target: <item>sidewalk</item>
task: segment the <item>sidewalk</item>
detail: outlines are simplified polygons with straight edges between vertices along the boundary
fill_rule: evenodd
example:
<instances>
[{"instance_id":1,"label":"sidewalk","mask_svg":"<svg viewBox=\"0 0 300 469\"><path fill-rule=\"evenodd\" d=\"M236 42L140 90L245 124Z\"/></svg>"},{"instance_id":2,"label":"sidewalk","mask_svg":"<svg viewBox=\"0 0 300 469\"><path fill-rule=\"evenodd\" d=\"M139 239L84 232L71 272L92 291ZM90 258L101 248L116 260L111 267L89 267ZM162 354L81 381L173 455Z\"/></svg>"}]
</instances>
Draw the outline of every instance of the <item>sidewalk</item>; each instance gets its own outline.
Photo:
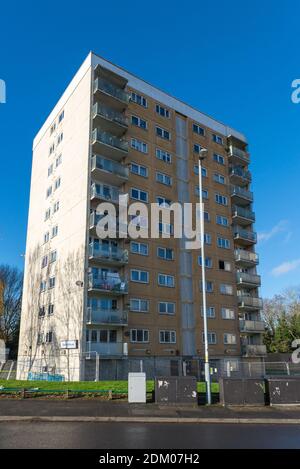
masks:
<instances>
[{"instance_id":1,"label":"sidewalk","mask_svg":"<svg viewBox=\"0 0 300 469\"><path fill-rule=\"evenodd\" d=\"M152 403L146 404L129 404L125 402L107 402L75 400L54 401L44 400L28 400L0 399L0 422L24 420L55 421L92 421L96 422L117 421L140 422L171 422L210 423L277 423L292 423L300 425L300 407L223 407L219 405L194 407L173 405L165 406Z\"/></svg>"}]
</instances>

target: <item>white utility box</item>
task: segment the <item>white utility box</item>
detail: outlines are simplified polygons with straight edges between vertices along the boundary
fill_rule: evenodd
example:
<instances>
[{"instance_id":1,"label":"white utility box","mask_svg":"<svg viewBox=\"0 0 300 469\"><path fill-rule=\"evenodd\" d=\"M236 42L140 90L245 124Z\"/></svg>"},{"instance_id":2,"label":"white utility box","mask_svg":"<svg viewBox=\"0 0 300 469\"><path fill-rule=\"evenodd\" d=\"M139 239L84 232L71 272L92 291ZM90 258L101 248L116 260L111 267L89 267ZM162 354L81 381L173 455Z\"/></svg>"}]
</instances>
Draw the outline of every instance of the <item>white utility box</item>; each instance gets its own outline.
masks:
<instances>
[{"instance_id":1,"label":"white utility box","mask_svg":"<svg viewBox=\"0 0 300 469\"><path fill-rule=\"evenodd\" d=\"M142 372L137 372L135 373L128 373L128 402L131 403L146 403L146 373Z\"/></svg>"}]
</instances>

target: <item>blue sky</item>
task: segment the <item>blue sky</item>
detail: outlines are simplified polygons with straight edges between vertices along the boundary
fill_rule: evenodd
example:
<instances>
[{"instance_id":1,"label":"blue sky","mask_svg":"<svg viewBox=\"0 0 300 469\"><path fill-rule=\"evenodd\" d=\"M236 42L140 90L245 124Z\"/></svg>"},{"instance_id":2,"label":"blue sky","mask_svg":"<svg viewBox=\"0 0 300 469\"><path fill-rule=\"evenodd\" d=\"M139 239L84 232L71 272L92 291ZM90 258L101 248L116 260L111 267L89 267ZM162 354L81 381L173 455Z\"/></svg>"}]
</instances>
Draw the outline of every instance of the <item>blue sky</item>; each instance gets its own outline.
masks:
<instances>
[{"instance_id":1,"label":"blue sky","mask_svg":"<svg viewBox=\"0 0 300 469\"><path fill-rule=\"evenodd\" d=\"M1 206L0 237L0 261L22 267L25 244L30 179L32 139L86 55L92 50L214 117L245 133L250 143L257 223L255 227L260 239L257 249L261 260L259 272L262 276L262 296L270 296L291 285L300 285L300 230L299 209L300 139L300 106L291 102L291 82L300 76L299 45L299 27L300 5L295 1L278 2L257 0L245 1L165 1L139 2L135 1L93 2L67 2L41 2L28 1L15 5L8 2L2 3L0 15L0 79L5 80L7 87L7 104L0 104Z\"/></svg>"}]
</instances>

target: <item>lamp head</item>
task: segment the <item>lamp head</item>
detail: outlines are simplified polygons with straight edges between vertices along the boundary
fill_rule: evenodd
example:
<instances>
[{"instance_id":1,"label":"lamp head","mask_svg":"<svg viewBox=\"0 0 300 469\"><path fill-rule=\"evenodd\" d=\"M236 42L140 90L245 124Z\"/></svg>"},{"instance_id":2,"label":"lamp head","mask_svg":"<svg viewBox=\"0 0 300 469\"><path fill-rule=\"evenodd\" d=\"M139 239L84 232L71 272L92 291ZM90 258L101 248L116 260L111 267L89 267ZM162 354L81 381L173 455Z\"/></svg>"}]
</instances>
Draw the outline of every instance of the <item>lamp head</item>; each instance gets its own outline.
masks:
<instances>
[{"instance_id":1,"label":"lamp head","mask_svg":"<svg viewBox=\"0 0 300 469\"><path fill-rule=\"evenodd\" d=\"M208 150L207 149L203 147L203 148L200 149L199 155L199 159L202 161L206 158Z\"/></svg>"}]
</instances>

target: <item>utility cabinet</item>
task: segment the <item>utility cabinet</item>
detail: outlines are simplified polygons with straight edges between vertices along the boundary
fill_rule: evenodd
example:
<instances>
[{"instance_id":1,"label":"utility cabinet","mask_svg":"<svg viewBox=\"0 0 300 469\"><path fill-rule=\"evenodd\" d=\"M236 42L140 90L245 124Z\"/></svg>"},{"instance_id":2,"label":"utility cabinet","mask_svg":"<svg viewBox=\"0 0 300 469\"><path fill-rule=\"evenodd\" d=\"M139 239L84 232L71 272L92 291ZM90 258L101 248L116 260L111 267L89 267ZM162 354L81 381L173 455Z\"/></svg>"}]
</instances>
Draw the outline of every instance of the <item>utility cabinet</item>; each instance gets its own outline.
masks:
<instances>
[{"instance_id":1,"label":"utility cabinet","mask_svg":"<svg viewBox=\"0 0 300 469\"><path fill-rule=\"evenodd\" d=\"M131 403L146 403L146 373L142 372L135 372L137 373L130 372L132 373L128 373L128 402Z\"/></svg>"}]
</instances>

